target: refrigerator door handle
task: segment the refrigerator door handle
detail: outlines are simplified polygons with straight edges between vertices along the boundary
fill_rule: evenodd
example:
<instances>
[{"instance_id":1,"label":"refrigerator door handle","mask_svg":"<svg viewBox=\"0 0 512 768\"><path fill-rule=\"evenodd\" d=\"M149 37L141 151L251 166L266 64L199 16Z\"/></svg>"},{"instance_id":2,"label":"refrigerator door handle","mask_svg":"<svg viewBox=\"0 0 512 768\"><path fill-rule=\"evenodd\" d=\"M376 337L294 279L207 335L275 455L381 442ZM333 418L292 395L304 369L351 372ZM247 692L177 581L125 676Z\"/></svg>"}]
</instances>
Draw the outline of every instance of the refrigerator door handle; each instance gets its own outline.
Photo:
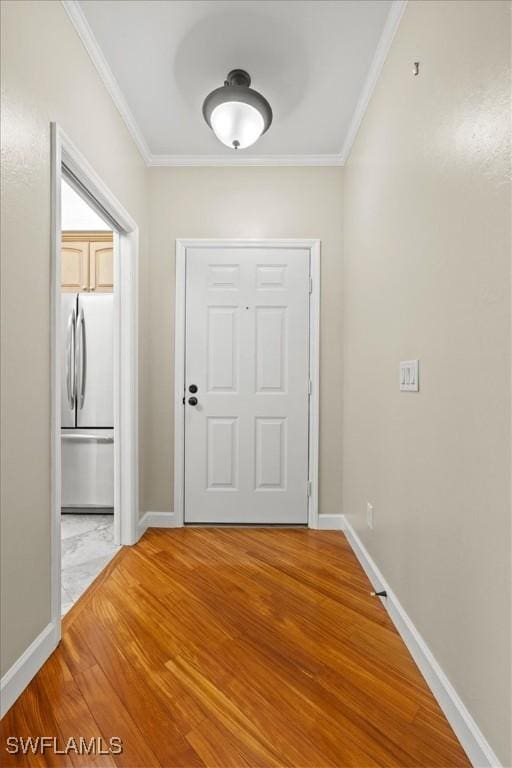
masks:
<instances>
[{"instance_id":1,"label":"refrigerator door handle","mask_svg":"<svg viewBox=\"0 0 512 768\"><path fill-rule=\"evenodd\" d=\"M83 309L80 309L76 330L77 340L75 363L75 370L77 370L77 397L79 409L82 409L85 401L86 374L87 364L86 339L85 321Z\"/></svg>"},{"instance_id":2,"label":"refrigerator door handle","mask_svg":"<svg viewBox=\"0 0 512 768\"><path fill-rule=\"evenodd\" d=\"M66 377L67 397L70 410L73 410L75 406L76 392L75 367L74 361L75 359L76 325L76 313L74 307L68 319L66 351Z\"/></svg>"},{"instance_id":3,"label":"refrigerator door handle","mask_svg":"<svg viewBox=\"0 0 512 768\"><path fill-rule=\"evenodd\" d=\"M87 434L65 433L61 435L63 441L80 442L89 442L106 443L110 444L114 442L114 438L110 436L93 435Z\"/></svg>"}]
</instances>

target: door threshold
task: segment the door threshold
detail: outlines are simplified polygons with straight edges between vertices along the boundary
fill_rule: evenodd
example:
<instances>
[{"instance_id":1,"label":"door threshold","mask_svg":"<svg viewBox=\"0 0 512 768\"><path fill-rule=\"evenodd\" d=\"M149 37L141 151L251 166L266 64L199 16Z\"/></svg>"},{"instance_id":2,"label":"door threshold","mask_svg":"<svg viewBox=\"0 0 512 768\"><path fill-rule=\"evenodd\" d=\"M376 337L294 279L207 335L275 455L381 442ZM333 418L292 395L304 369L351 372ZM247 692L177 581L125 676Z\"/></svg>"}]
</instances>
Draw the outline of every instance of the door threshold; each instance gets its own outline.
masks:
<instances>
[{"instance_id":1,"label":"door threshold","mask_svg":"<svg viewBox=\"0 0 512 768\"><path fill-rule=\"evenodd\" d=\"M226 523L198 522L184 522L184 527L202 527L239 528L270 528L277 529L275 528L294 529L308 529L308 523L299 524L289 523L291 524L279 523L274 524L268 523L234 523L230 522Z\"/></svg>"}]
</instances>

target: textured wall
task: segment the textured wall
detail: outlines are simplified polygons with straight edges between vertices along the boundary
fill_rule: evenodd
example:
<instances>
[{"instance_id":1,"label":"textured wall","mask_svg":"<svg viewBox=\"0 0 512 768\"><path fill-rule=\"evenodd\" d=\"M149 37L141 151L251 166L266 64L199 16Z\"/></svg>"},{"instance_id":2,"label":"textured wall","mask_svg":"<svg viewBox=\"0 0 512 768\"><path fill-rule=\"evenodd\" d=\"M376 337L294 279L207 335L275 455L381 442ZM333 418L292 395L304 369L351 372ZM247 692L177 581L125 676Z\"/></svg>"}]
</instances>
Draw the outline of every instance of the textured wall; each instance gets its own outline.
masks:
<instances>
[{"instance_id":1,"label":"textured wall","mask_svg":"<svg viewBox=\"0 0 512 768\"><path fill-rule=\"evenodd\" d=\"M2 1L2 104L1 125L2 143L1 386L2 408L1 439L1 606L2 610L1 669L3 674L50 621L50 218L50 121L57 121L141 227L141 262L145 257L145 193L146 169L114 105L69 20L60 2Z\"/></svg>"},{"instance_id":2,"label":"textured wall","mask_svg":"<svg viewBox=\"0 0 512 768\"><path fill-rule=\"evenodd\" d=\"M2 673L14 662L50 619L50 232L50 120L57 120L141 226L140 312L141 444L141 512L172 510L174 259L176 237L319 237L322 242L321 457L320 512L345 511L504 764L510 764L510 373L510 194L508 179L510 4L503 2L410 2L346 168L259 168L145 169L118 114L59 2L2 2L2 594ZM398 361L413 357L421 359L421 394L398 392ZM366 500L375 504L375 530L370 533L364 522ZM151 251L147 249L146 204L150 207ZM421 60L421 76L411 75L414 60ZM342 212L346 234L342 261Z\"/></svg>"},{"instance_id":3,"label":"textured wall","mask_svg":"<svg viewBox=\"0 0 512 768\"><path fill-rule=\"evenodd\" d=\"M343 310L344 381L343 394L343 509L504 765L510 765L510 604L511 515L510 492L510 254L509 125L510 6L508 2L428 2L409 2L345 171ZM400 359L420 358L421 393L400 393L397 384ZM365 523L366 501L374 503L376 528L370 532ZM412 76L412 62L421 61L420 76Z\"/></svg>"},{"instance_id":4,"label":"textured wall","mask_svg":"<svg viewBox=\"0 0 512 768\"><path fill-rule=\"evenodd\" d=\"M322 240L321 360L320 512L338 512L341 504L341 482L339 470L339 438L341 430L341 351L339 345L341 330L340 300L341 268L342 169L338 168L174 168L150 169L151 255L148 280L150 288L141 308L147 328L141 361L143 392L141 511L170 511L173 504L174 305L175 283L175 238L217 237L222 238L291 238L310 237Z\"/></svg>"}]
</instances>

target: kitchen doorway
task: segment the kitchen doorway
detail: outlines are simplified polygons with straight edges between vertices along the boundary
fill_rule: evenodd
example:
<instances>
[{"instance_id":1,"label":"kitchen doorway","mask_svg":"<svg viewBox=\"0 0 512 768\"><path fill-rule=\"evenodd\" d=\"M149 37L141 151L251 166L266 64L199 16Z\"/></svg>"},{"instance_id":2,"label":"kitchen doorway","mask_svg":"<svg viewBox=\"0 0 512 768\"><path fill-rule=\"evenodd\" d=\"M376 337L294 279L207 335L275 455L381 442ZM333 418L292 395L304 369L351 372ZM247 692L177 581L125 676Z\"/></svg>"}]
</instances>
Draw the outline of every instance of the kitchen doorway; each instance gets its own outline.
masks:
<instances>
[{"instance_id":1,"label":"kitchen doorway","mask_svg":"<svg viewBox=\"0 0 512 768\"><path fill-rule=\"evenodd\" d=\"M138 522L137 389L137 281L138 229L135 223L73 144L57 125L52 125L52 487L52 617L59 628L61 615L67 611L121 547L137 541Z\"/></svg>"},{"instance_id":2,"label":"kitchen doorway","mask_svg":"<svg viewBox=\"0 0 512 768\"><path fill-rule=\"evenodd\" d=\"M61 512L61 616L65 615L119 550L119 510L115 504L114 440L114 311L114 232L111 224L98 214L74 188L64 172L61 184Z\"/></svg>"}]
</instances>

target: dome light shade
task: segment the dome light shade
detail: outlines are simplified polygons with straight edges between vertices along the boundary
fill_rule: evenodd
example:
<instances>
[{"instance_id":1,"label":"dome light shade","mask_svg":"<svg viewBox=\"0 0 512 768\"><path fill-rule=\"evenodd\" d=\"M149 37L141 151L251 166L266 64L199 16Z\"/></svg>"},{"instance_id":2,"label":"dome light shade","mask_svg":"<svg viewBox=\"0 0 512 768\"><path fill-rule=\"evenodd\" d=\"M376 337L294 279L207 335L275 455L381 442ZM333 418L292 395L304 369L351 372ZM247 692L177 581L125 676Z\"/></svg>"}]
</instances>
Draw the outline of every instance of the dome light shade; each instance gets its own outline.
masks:
<instances>
[{"instance_id":1,"label":"dome light shade","mask_svg":"<svg viewBox=\"0 0 512 768\"><path fill-rule=\"evenodd\" d=\"M262 95L249 87L251 80L249 75L244 70L231 70L223 86L211 92L206 98L203 104L203 116L219 140L226 146L236 150L248 147L255 143L259 138L269 127L272 121L272 111L269 103Z\"/></svg>"},{"instance_id":2,"label":"dome light shade","mask_svg":"<svg viewBox=\"0 0 512 768\"><path fill-rule=\"evenodd\" d=\"M264 120L260 112L249 104L236 101L230 101L219 104L212 112L210 119L212 129L217 137L222 143L231 148L243 149L255 143L264 130Z\"/></svg>"}]
</instances>

